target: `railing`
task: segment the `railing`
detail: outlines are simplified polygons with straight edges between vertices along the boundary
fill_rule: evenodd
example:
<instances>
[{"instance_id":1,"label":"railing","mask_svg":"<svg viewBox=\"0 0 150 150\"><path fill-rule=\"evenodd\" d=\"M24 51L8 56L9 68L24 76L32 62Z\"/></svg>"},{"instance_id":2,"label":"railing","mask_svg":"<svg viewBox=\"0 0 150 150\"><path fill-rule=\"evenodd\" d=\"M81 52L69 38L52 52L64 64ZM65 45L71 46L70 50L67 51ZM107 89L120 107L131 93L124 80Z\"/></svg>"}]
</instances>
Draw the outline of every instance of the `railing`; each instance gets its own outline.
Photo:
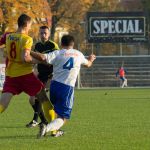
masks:
<instances>
[{"instance_id":1,"label":"railing","mask_svg":"<svg viewBox=\"0 0 150 150\"><path fill-rule=\"evenodd\" d=\"M96 60L91 68L88 68L82 67L80 73L78 77L77 84L77 88L89 88L102 87L119 87L120 85L120 80L114 76L119 66L122 65L127 69L127 74L126 76L128 80L128 86L131 87L143 87L150 86L150 56L144 55L142 56L98 56Z\"/></svg>"}]
</instances>

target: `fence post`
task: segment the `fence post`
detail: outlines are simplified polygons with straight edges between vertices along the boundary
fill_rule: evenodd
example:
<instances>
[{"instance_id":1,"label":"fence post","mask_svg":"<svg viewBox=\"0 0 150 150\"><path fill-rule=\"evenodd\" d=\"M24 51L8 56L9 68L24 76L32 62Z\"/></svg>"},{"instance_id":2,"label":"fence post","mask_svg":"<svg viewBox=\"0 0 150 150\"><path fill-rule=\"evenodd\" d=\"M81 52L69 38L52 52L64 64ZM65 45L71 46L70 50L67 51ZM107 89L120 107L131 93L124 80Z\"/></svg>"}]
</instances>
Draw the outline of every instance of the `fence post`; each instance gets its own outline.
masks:
<instances>
[{"instance_id":1,"label":"fence post","mask_svg":"<svg viewBox=\"0 0 150 150\"><path fill-rule=\"evenodd\" d=\"M120 43L120 56L122 56L122 52L123 48L122 47L122 43Z\"/></svg>"},{"instance_id":2,"label":"fence post","mask_svg":"<svg viewBox=\"0 0 150 150\"><path fill-rule=\"evenodd\" d=\"M77 89L80 89L80 85L81 81L80 76L80 70L77 78ZM78 49L80 52L80 44L78 44Z\"/></svg>"},{"instance_id":3,"label":"fence post","mask_svg":"<svg viewBox=\"0 0 150 150\"><path fill-rule=\"evenodd\" d=\"M77 89L78 89L82 88L80 86L81 81L80 76L80 70L78 75L77 82Z\"/></svg>"}]
</instances>

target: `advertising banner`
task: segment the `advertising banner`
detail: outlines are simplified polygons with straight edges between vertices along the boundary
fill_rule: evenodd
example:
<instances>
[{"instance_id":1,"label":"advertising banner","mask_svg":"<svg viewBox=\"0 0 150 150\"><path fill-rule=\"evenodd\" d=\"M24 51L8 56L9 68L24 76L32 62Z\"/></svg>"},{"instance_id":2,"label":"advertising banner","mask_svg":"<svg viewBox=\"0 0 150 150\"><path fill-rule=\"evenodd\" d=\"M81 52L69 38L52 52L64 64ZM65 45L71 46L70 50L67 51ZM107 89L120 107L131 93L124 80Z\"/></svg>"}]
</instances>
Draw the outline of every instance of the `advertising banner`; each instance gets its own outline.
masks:
<instances>
[{"instance_id":1,"label":"advertising banner","mask_svg":"<svg viewBox=\"0 0 150 150\"><path fill-rule=\"evenodd\" d=\"M110 43L115 42L124 43L143 42L147 42L148 40L148 26L146 14L145 14L142 12L88 12L87 15L87 23L88 25L87 30L87 34L88 42L92 43L103 42Z\"/></svg>"}]
</instances>

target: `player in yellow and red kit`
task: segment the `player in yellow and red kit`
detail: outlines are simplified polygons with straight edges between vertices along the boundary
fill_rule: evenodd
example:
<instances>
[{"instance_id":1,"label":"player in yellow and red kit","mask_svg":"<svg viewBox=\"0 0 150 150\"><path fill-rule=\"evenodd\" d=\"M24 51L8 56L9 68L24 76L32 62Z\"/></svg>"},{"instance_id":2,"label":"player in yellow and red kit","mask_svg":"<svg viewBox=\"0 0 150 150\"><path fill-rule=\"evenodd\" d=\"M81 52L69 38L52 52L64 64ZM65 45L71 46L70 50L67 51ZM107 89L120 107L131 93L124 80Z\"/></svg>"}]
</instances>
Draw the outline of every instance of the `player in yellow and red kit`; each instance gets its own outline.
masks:
<instances>
[{"instance_id":1,"label":"player in yellow and red kit","mask_svg":"<svg viewBox=\"0 0 150 150\"><path fill-rule=\"evenodd\" d=\"M24 92L31 96L37 96L38 99L41 103L43 107L44 113L46 116L46 118L50 120L50 114L53 107L45 94L43 85L39 80L33 73L33 68L31 63L33 60L30 54L31 49L33 42L32 38L28 35L29 30L30 30L32 22L31 23L31 18L25 14L22 14L18 19L18 29L16 33L10 33L6 38L6 51L8 60L8 64L6 68L6 76L2 93L0 101L0 113L2 113L7 107L13 95L19 94L22 92Z\"/></svg>"}]
</instances>

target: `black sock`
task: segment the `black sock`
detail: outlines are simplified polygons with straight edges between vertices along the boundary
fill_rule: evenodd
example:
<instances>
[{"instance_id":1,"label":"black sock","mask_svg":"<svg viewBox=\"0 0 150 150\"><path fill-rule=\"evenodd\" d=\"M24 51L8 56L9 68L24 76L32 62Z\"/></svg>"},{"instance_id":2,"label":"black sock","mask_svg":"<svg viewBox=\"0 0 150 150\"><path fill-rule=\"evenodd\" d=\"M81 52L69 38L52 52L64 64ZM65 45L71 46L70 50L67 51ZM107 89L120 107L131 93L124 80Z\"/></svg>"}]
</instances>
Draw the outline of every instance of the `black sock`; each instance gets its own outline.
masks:
<instances>
[{"instance_id":1,"label":"black sock","mask_svg":"<svg viewBox=\"0 0 150 150\"><path fill-rule=\"evenodd\" d=\"M35 100L35 104L33 105L32 106L34 110L34 115L33 120L38 121L38 115L40 118L42 123L47 124L48 123L45 117L43 112L42 111L40 103L36 98Z\"/></svg>"},{"instance_id":2,"label":"black sock","mask_svg":"<svg viewBox=\"0 0 150 150\"><path fill-rule=\"evenodd\" d=\"M47 124L48 124L48 123L45 117L43 112L41 112L43 111L39 112L39 116L41 120L42 123Z\"/></svg>"},{"instance_id":3,"label":"black sock","mask_svg":"<svg viewBox=\"0 0 150 150\"><path fill-rule=\"evenodd\" d=\"M36 104L32 105L33 111L34 109L34 113L33 120L35 120L37 123L38 119L39 109L40 105L37 99L35 99L35 103Z\"/></svg>"}]
</instances>

